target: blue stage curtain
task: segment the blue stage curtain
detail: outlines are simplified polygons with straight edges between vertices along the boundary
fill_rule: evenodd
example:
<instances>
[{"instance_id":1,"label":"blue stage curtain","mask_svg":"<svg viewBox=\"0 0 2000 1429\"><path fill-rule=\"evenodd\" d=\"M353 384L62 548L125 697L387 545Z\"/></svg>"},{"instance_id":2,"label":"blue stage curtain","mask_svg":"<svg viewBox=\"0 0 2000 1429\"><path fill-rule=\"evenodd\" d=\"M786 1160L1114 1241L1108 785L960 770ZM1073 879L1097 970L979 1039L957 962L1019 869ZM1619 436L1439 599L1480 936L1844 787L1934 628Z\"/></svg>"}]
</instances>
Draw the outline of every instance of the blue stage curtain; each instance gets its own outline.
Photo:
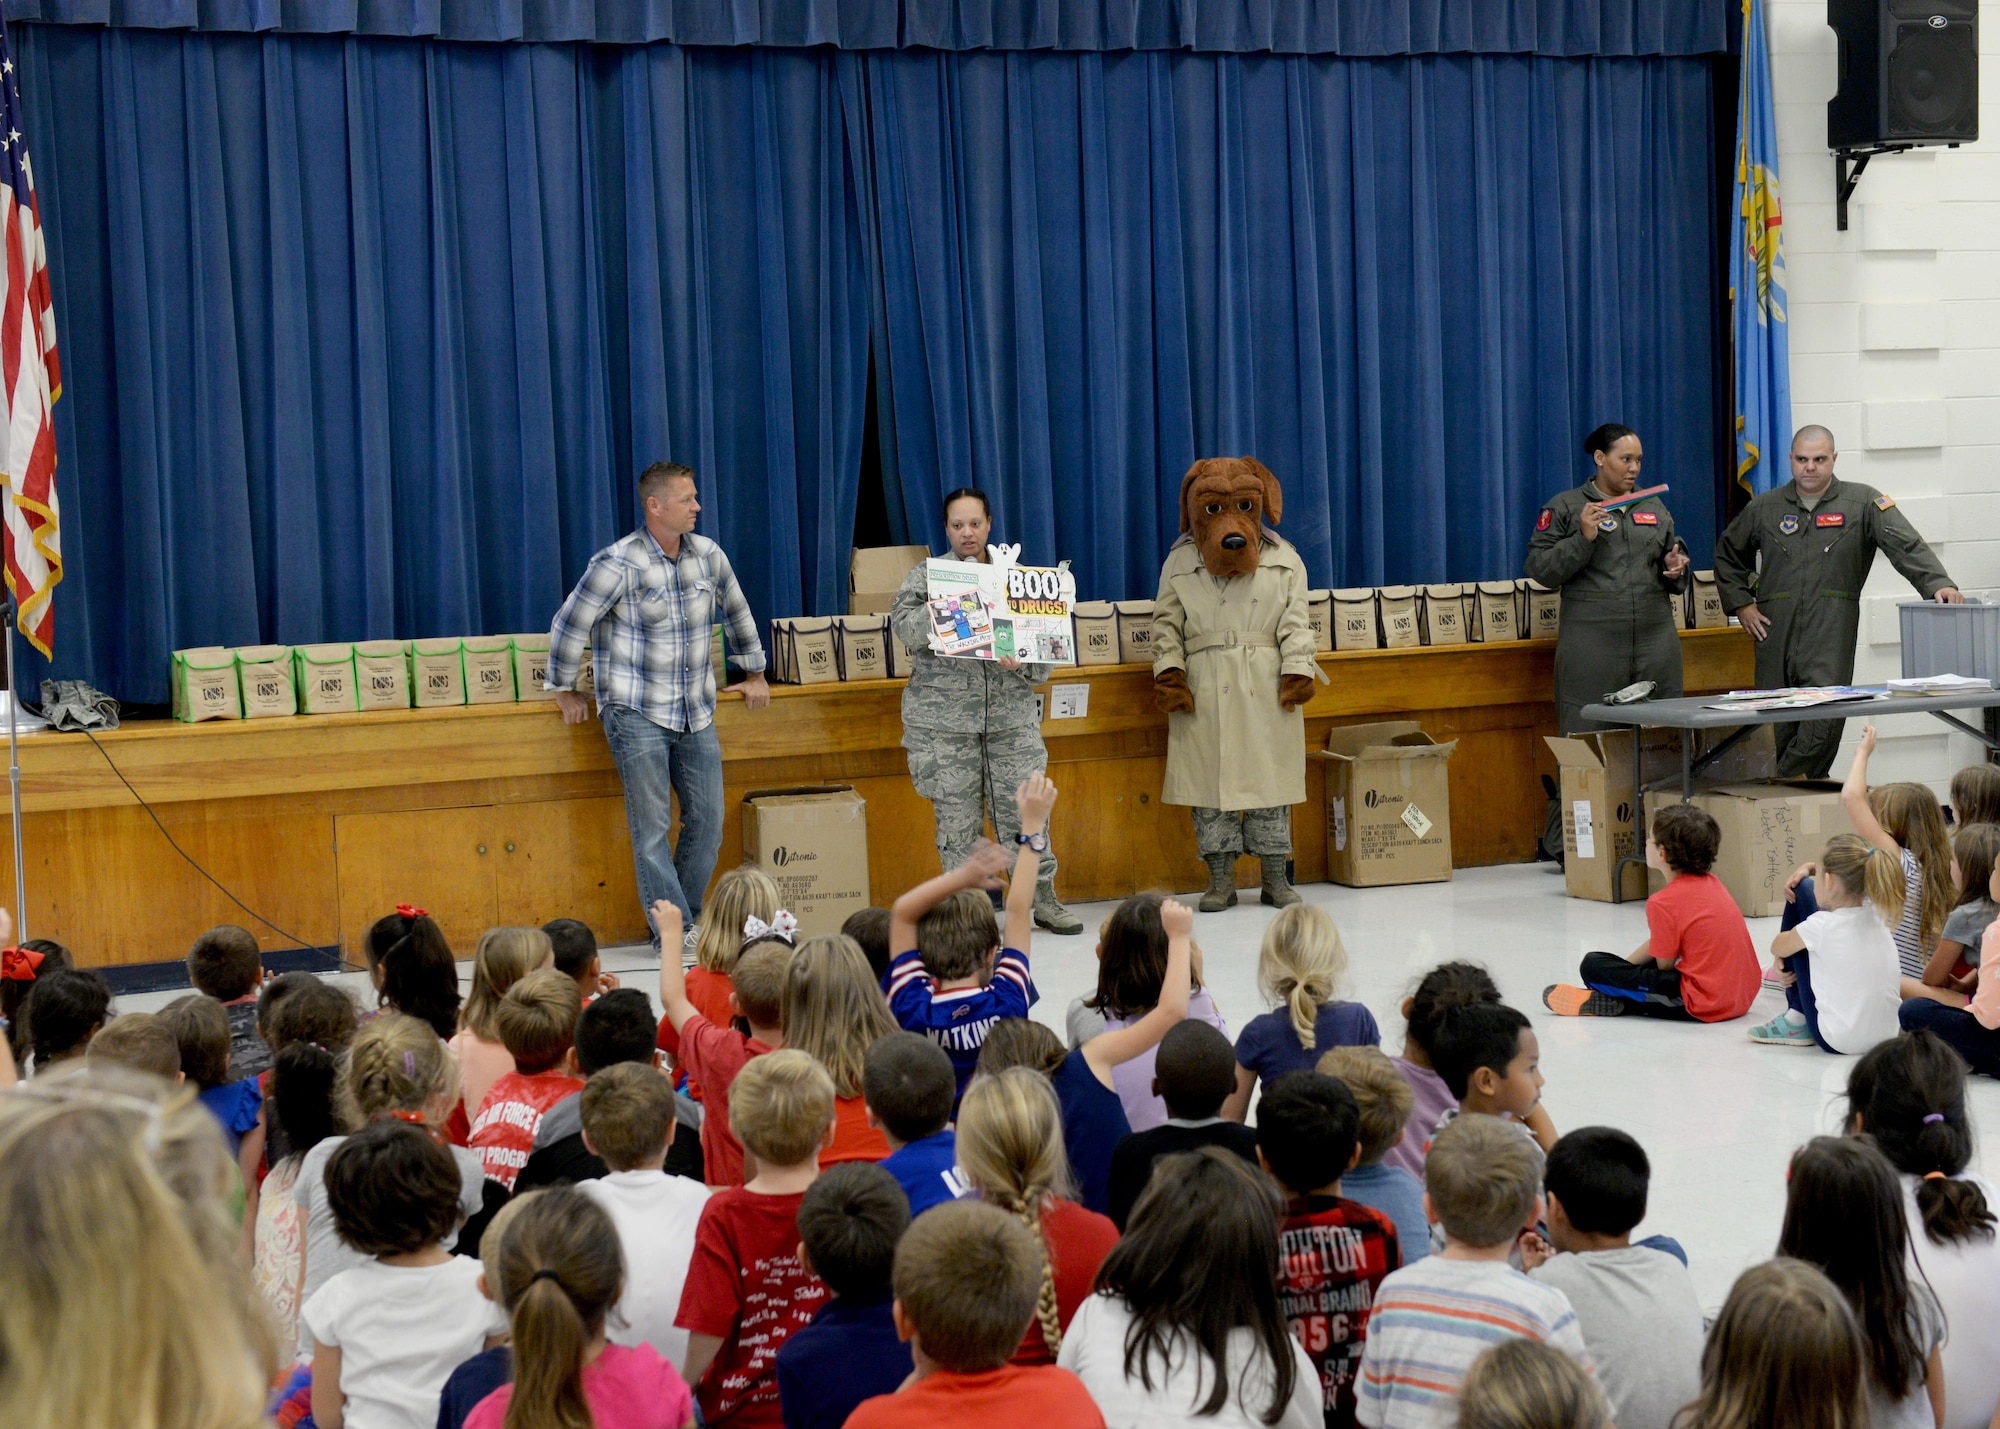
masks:
<instances>
[{"instance_id":1,"label":"blue stage curtain","mask_svg":"<svg viewBox=\"0 0 2000 1429\"><path fill-rule=\"evenodd\" d=\"M837 79L830 52L446 45L414 41L178 34L23 25L11 30L27 106L67 387L56 409L67 575L57 594L57 669L134 702L166 699L169 651L186 646L540 631L594 550L636 525L635 475L650 460L680 459L702 474L705 531L726 544L759 617L843 605L865 399L868 294Z\"/></svg>"},{"instance_id":2,"label":"blue stage curtain","mask_svg":"<svg viewBox=\"0 0 2000 1429\"><path fill-rule=\"evenodd\" d=\"M1283 532L1301 548L1315 583L1353 585L1515 576L1540 504L1588 475L1580 438L1607 419L1635 426L1698 562L1707 563L1714 533L1714 272L1709 70L1706 61L1460 56L1373 60L1179 54L899 54L841 55L848 114L864 121L880 406L892 521L916 540L935 534L941 493L971 483L993 493L999 532L1033 560L1072 556L1086 597L1149 595L1176 527L1178 482L1196 456L1256 454L1286 483Z\"/></svg>"},{"instance_id":3,"label":"blue stage curtain","mask_svg":"<svg viewBox=\"0 0 2000 1429\"><path fill-rule=\"evenodd\" d=\"M856 50L920 47L949 50L1178 50L1372 56L1456 53L1623 56L1708 54L1729 48L1732 5L1716 0L4 0L5 19L141 28L363 35L457 40L795 46L827 45Z\"/></svg>"}]
</instances>

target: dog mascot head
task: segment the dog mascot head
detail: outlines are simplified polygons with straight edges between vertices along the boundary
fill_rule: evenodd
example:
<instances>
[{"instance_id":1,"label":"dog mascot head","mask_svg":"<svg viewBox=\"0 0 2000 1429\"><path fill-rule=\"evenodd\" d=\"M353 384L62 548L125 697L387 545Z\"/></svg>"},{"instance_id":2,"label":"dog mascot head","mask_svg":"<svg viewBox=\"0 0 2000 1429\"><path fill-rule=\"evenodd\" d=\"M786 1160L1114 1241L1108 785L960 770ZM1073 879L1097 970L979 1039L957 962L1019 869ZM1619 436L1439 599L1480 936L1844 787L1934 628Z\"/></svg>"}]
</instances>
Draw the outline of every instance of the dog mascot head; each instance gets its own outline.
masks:
<instances>
[{"instance_id":1,"label":"dog mascot head","mask_svg":"<svg viewBox=\"0 0 2000 1429\"><path fill-rule=\"evenodd\" d=\"M1220 578L1253 573L1258 566L1262 526L1278 526L1282 509L1282 492L1277 478L1260 462L1250 457L1204 459L1196 462L1184 476L1180 496L1180 530L1191 535L1210 574Z\"/></svg>"}]
</instances>

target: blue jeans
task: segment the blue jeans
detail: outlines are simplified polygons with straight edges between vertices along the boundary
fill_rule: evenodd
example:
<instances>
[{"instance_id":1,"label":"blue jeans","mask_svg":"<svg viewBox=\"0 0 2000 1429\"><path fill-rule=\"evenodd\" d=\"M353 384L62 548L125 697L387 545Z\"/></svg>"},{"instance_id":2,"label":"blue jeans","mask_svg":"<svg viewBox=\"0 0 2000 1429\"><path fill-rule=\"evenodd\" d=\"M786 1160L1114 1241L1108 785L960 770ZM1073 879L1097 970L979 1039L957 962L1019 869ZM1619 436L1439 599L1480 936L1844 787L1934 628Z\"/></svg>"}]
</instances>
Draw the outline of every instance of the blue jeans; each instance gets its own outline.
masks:
<instances>
[{"instance_id":1,"label":"blue jeans","mask_svg":"<svg viewBox=\"0 0 2000 1429\"><path fill-rule=\"evenodd\" d=\"M691 928L698 917L707 885L713 873L723 837L723 779L719 740L714 725L693 733L664 730L630 707L608 705L601 711L606 737L623 785L638 891L649 929L653 902L663 898L677 905ZM680 803L680 836L670 844L671 797L677 795Z\"/></svg>"},{"instance_id":2,"label":"blue jeans","mask_svg":"<svg viewBox=\"0 0 2000 1429\"><path fill-rule=\"evenodd\" d=\"M1983 1027L1969 1010L1949 1007L1925 997L1906 999L1899 1010L1899 1023L1904 1031L1929 1030L1959 1052L1973 1072L2000 1078L2000 1031L1990 1031Z\"/></svg>"},{"instance_id":3,"label":"blue jeans","mask_svg":"<svg viewBox=\"0 0 2000 1429\"><path fill-rule=\"evenodd\" d=\"M1785 991L1788 1006L1802 1014L1815 1043L1824 1051L1839 1054L1821 1036L1810 978L1810 957L1804 950L1782 960L1783 967L1794 975L1794 984ZM1781 917L1781 932L1789 931L1818 911L1812 880L1808 878L1800 882L1795 891L1794 901L1786 905Z\"/></svg>"}]
</instances>

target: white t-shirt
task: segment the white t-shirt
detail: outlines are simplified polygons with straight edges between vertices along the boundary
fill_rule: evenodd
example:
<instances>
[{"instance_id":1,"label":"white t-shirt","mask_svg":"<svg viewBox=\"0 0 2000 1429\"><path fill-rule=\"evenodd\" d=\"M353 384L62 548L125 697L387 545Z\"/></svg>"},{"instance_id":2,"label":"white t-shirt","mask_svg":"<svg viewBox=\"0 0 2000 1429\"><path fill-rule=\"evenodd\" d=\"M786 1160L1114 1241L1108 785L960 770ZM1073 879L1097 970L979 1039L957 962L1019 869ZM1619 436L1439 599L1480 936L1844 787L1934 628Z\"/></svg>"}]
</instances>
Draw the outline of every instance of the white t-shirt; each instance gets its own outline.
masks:
<instances>
[{"instance_id":1,"label":"white t-shirt","mask_svg":"<svg viewBox=\"0 0 2000 1429\"><path fill-rule=\"evenodd\" d=\"M480 1262L456 1256L437 1266L395 1267L371 1259L334 1277L304 1304L300 1321L319 1342L341 1349L340 1389L346 1397L344 1424L350 1429L435 1429L441 1390L455 1368L483 1349L486 1338L506 1332L506 1315L479 1291Z\"/></svg>"},{"instance_id":2,"label":"white t-shirt","mask_svg":"<svg viewBox=\"0 0 2000 1429\"><path fill-rule=\"evenodd\" d=\"M621 1299L605 1325L609 1342L632 1348L646 1343L676 1367L685 1362L689 1333L674 1326L693 1253L700 1214L711 1192L701 1182L655 1170L613 1172L602 1178L578 1183L577 1189L604 1207L617 1229L625 1259L626 1279Z\"/></svg>"},{"instance_id":3,"label":"white t-shirt","mask_svg":"<svg viewBox=\"0 0 2000 1429\"><path fill-rule=\"evenodd\" d=\"M1108 1429L1266 1429L1263 1413L1269 1407L1273 1384L1272 1368L1248 1326L1231 1331L1228 1343L1226 1373L1231 1393L1215 1416L1196 1415L1212 1390L1212 1363L1190 1340L1174 1346L1167 1366L1156 1354L1147 1366L1154 1387L1149 1391L1138 1376L1125 1376L1125 1337L1134 1317L1121 1297L1109 1292L1092 1295L1078 1309L1064 1336L1058 1364L1079 1377L1102 1413ZM1317 1371L1303 1348L1287 1334L1286 1341L1295 1364L1293 1391L1282 1416L1271 1429L1320 1429L1324 1422L1323 1397Z\"/></svg>"},{"instance_id":4,"label":"white t-shirt","mask_svg":"<svg viewBox=\"0 0 2000 1429\"><path fill-rule=\"evenodd\" d=\"M1797 925L1796 931L1810 954L1809 974L1821 1038L1838 1052L1855 1056L1899 1034L1900 972L1896 947L1886 924L1871 904L1819 911Z\"/></svg>"},{"instance_id":5,"label":"white t-shirt","mask_svg":"<svg viewBox=\"0 0 2000 1429\"><path fill-rule=\"evenodd\" d=\"M1987 1429L2000 1402L2000 1356L1993 1352L1993 1330L2000 1325L2000 1239L1980 1237L1938 1245L1925 1233L1917 1201L1921 1177L1903 1175L1912 1259L1940 1303L1950 1331L1942 1349L1943 1378L1946 1388L1946 1418L1942 1429ZM1989 1210L2000 1216L2000 1191L1984 1177L1966 1170L1957 1179L1974 1183L1985 1196Z\"/></svg>"}]
</instances>

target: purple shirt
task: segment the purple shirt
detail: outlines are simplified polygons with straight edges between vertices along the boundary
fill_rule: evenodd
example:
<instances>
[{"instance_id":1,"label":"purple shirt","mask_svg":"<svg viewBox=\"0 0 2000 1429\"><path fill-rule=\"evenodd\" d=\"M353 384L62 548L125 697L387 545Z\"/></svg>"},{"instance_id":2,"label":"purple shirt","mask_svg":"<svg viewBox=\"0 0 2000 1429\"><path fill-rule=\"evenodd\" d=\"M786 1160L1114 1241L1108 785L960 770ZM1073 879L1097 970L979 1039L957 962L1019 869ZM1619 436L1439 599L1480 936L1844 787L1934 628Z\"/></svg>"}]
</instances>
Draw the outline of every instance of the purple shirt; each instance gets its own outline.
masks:
<instances>
[{"instance_id":1,"label":"purple shirt","mask_svg":"<svg viewBox=\"0 0 2000 1429\"><path fill-rule=\"evenodd\" d=\"M1114 1068L1112 1073L1114 1086L1125 1109L1131 1131L1138 1132L1164 1124L1168 1118L1164 1101L1152 1092L1157 1046ZM1229 1028L1206 989L1198 989L1191 994L1188 1018L1207 1022L1229 1037ZM1106 1030L1120 1029L1141 1020L1136 1017L1106 1019Z\"/></svg>"},{"instance_id":2,"label":"purple shirt","mask_svg":"<svg viewBox=\"0 0 2000 1429\"><path fill-rule=\"evenodd\" d=\"M1406 1170L1422 1185L1428 1143L1432 1132L1446 1112L1458 1108L1458 1103L1436 1071L1418 1066L1403 1057L1391 1059L1410 1086L1414 1096L1412 1112L1406 1124L1403 1140L1386 1153L1381 1164Z\"/></svg>"}]
</instances>

